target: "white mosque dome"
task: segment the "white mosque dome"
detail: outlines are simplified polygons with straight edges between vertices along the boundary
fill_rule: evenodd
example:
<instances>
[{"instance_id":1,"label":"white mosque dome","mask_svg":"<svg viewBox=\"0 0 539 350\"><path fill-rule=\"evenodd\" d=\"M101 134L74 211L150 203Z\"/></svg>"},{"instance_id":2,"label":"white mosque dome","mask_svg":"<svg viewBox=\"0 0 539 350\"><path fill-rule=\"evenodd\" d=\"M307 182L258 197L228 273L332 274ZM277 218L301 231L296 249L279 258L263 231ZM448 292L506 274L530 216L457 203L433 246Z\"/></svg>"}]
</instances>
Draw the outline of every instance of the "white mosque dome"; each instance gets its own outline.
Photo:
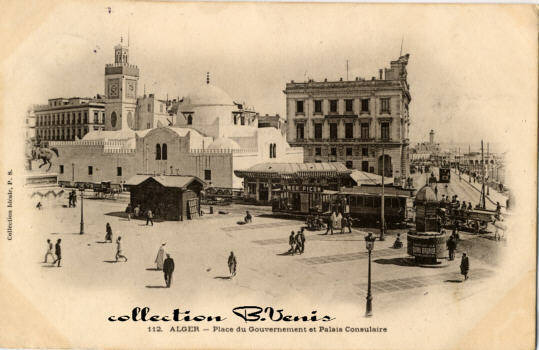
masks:
<instances>
[{"instance_id":1,"label":"white mosque dome","mask_svg":"<svg viewBox=\"0 0 539 350\"><path fill-rule=\"evenodd\" d=\"M232 106L234 105L232 98L225 92L221 89L213 85L209 84L204 84L187 95L184 99L182 104L192 106L217 106L221 105Z\"/></svg>"},{"instance_id":2,"label":"white mosque dome","mask_svg":"<svg viewBox=\"0 0 539 350\"><path fill-rule=\"evenodd\" d=\"M234 141L228 138L224 138L222 137L217 139L212 143L208 146L208 149L213 149L211 150L217 149L221 150L226 149L241 149L241 147Z\"/></svg>"}]
</instances>

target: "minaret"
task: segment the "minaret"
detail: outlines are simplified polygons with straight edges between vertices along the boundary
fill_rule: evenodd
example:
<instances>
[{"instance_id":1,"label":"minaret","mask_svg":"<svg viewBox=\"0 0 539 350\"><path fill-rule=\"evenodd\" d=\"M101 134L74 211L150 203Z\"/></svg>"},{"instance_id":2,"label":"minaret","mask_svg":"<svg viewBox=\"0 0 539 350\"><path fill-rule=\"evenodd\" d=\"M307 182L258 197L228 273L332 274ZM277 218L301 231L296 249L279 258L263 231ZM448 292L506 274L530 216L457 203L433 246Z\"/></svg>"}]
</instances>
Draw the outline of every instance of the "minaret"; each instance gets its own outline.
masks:
<instances>
[{"instance_id":1,"label":"minaret","mask_svg":"<svg viewBox=\"0 0 539 350\"><path fill-rule=\"evenodd\" d=\"M139 78L139 70L137 66L129 64L129 46L123 44L123 38L121 38L119 44L114 47L114 63L105 65L105 92L106 96L105 115L105 130L114 130L129 129L134 127L135 116L138 78Z\"/></svg>"},{"instance_id":2,"label":"minaret","mask_svg":"<svg viewBox=\"0 0 539 350\"><path fill-rule=\"evenodd\" d=\"M434 143L434 135L435 133L432 129L429 134L429 141L432 146Z\"/></svg>"}]
</instances>

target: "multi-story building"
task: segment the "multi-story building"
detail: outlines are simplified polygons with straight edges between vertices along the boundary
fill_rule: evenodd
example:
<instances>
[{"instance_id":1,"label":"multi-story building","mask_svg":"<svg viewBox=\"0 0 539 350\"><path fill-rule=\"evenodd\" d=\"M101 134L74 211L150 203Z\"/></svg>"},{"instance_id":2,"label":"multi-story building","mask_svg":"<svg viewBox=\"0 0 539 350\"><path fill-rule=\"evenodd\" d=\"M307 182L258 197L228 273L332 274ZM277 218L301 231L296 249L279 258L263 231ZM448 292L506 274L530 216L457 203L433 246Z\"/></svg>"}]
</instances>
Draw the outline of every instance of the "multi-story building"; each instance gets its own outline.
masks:
<instances>
[{"instance_id":1,"label":"multi-story building","mask_svg":"<svg viewBox=\"0 0 539 350\"><path fill-rule=\"evenodd\" d=\"M65 141L78 139L82 139L87 133L91 131L104 129L105 113L105 100L98 98L84 98L74 97L72 98L59 98L49 99L47 105L36 106L34 110L36 122L36 138L42 141Z\"/></svg>"},{"instance_id":2,"label":"multi-story building","mask_svg":"<svg viewBox=\"0 0 539 350\"><path fill-rule=\"evenodd\" d=\"M391 62L391 68L379 69L379 79L374 77L370 80L358 78L352 81L317 81L311 80L299 83L291 82L286 84L287 135L287 139L291 146L300 146L304 148L304 162L343 162L347 167L394 177L398 181L409 176L409 106L411 99L406 70L409 54Z\"/></svg>"}]
</instances>

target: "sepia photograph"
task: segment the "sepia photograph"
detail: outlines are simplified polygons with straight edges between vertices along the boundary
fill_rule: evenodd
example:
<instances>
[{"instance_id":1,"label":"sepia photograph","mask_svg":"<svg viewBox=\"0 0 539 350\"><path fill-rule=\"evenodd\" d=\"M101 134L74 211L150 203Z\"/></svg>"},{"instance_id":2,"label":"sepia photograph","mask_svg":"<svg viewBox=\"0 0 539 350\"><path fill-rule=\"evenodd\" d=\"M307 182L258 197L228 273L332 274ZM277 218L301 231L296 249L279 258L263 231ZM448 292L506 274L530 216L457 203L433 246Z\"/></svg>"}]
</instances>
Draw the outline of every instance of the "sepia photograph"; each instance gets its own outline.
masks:
<instances>
[{"instance_id":1,"label":"sepia photograph","mask_svg":"<svg viewBox=\"0 0 539 350\"><path fill-rule=\"evenodd\" d=\"M536 342L536 304L538 73L537 9L534 5L306 3L263 2L47 1L6 1L2 30L0 109L2 237L0 247L0 348L169 349L534 349Z\"/></svg>"}]
</instances>

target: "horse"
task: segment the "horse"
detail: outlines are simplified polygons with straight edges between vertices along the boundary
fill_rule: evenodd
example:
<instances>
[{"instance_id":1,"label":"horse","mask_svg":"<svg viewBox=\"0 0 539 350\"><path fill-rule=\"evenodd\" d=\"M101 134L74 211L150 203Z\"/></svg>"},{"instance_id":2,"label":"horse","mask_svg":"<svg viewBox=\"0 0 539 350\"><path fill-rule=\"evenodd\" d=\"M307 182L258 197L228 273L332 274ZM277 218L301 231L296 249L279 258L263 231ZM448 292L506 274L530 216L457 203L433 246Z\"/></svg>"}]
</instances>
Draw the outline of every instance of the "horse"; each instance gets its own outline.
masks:
<instances>
[{"instance_id":1,"label":"horse","mask_svg":"<svg viewBox=\"0 0 539 350\"><path fill-rule=\"evenodd\" d=\"M33 158L37 160L41 160L44 162L38 167L40 168L45 165L49 164L47 171L49 171L52 165L51 160L53 158L53 154L56 154L57 158L59 155L59 153L57 148L53 147L49 149L49 148L36 147L33 152Z\"/></svg>"}]
</instances>

